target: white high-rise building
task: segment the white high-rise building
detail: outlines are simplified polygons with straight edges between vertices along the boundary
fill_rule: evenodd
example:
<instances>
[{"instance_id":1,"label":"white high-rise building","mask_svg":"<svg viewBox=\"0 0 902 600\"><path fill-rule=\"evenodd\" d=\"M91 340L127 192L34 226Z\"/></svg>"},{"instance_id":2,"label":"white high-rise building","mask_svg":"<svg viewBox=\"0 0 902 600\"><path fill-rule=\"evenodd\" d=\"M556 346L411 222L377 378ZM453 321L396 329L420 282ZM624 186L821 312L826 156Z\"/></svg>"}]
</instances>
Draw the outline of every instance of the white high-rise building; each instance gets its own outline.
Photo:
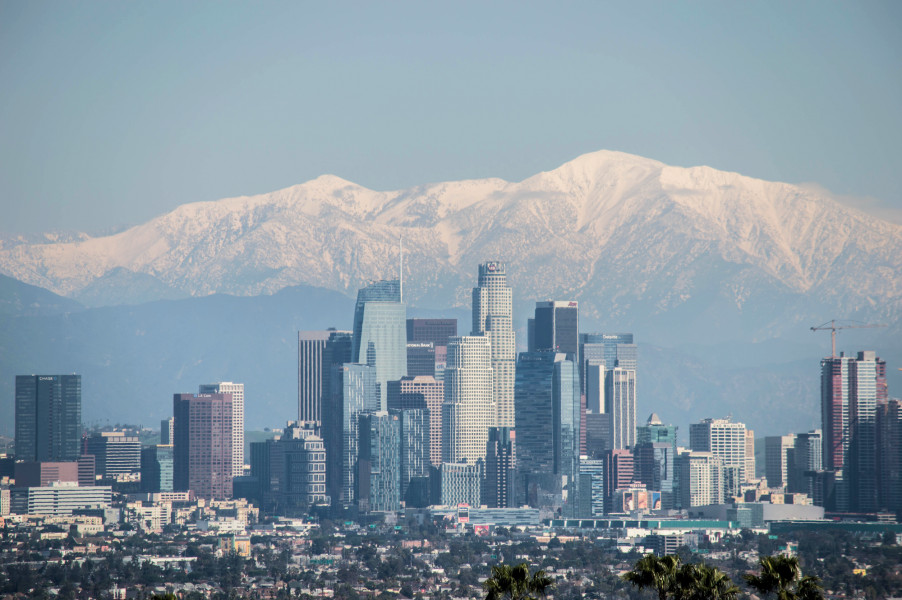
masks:
<instances>
[{"instance_id":1,"label":"white high-rise building","mask_svg":"<svg viewBox=\"0 0 902 600\"><path fill-rule=\"evenodd\" d=\"M636 370L617 367L606 371L605 376L604 412L611 415L612 429L612 448L617 449L630 449L636 444Z\"/></svg>"},{"instance_id":2,"label":"white high-rise building","mask_svg":"<svg viewBox=\"0 0 902 600\"><path fill-rule=\"evenodd\" d=\"M721 460L712 452L689 451L680 453L675 462L675 470L678 474L679 488L676 499L680 508L685 509L696 506L722 503L724 498L722 477L723 471L723 465Z\"/></svg>"},{"instance_id":3,"label":"white high-rise building","mask_svg":"<svg viewBox=\"0 0 902 600\"><path fill-rule=\"evenodd\" d=\"M199 386L199 394L231 393L232 397L232 477L242 476L244 472L244 449L245 441L244 418L244 383L220 382L211 384L203 384Z\"/></svg>"},{"instance_id":4,"label":"white high-rise building","mask_svg":"<svg viewBox=\"0 0 902 600\"><path fill-rule=\"evenodd\" d=\"M444 379L442 462L449 463L466 462L473 464L480 459L485 459L489 428L495 426L496 406L493 400L493 373L491 363L491 346L488 336L461 336L449 338L447 362Z\"/></svg>"},{"instance_id":5,"label":"white high-rise building","mask_svg":"<svg viewBox=\"0 0 902 600\"><path fill-rule=\"evenodd\" d=\"M516 346L515 333L512 327L512 289L506 284L505 264L494 260L479 265L478 285L472 291L472 336L485 335L491 343L491 366L493 373L493 395L496 408L495 426L513 428L515 424L514 403L514 394L516 359Z\"/></svg>"},{"instance_id":6,"label":"white high-rise building","mask_svg":"<svg viewBox=\"0 0 902 600\"><path fill-rule=\"evenodd\" d=\"M724 469L724 497L739 494L740 484L746 481L745 469L746 465L746 429L744 423L734 423L729 419L712 419L708 418L698 423L690 424L690 447L692 451L711 452L722 461Z\"/></svg>"}]
</instances>

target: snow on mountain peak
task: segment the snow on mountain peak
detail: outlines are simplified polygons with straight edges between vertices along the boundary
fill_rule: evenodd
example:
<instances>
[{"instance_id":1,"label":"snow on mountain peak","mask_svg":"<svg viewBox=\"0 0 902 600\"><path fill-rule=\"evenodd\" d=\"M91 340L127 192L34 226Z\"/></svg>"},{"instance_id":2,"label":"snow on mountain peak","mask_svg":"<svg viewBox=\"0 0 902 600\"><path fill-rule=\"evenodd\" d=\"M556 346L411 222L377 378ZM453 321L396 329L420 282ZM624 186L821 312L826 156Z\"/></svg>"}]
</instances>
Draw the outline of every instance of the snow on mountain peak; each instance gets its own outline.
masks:
<instances>
[{"instance_id":1,"label":"snow on mountain peak","mask_svg":"<svg viewBox=\"0 0 902 600\"><path fill-rule=\"evenodd\" d=\"M115 268L153 277L171 288L194 295L221 292L237 294L272 293L288 285L305 283L348 292L362 282L394 274L398 236L404 236L410 274L421 281L410 288L413 300L465 303L474 265L492 255L508 262L512 284L543 298L561 294L586 301L585 310L618 314L639 301L659 312L693 301L694 289L715 289L740 307L768 285L782 294L818 294L852 306L865 296L884 310L898 310L902 296L898 277L861 277L872 263L902 273L902 228L839 206L824 194L783 183L768 182L706 167L681 168L622 152L602 151L585 154L554 169L515 183L492 179L440 182L397 191L374 191L330 174L274 192L183 205L167 214L115 235L63 243L19 244L0 248L0 272L65 295L77 295Z\"/></svg>"}]
</instances>

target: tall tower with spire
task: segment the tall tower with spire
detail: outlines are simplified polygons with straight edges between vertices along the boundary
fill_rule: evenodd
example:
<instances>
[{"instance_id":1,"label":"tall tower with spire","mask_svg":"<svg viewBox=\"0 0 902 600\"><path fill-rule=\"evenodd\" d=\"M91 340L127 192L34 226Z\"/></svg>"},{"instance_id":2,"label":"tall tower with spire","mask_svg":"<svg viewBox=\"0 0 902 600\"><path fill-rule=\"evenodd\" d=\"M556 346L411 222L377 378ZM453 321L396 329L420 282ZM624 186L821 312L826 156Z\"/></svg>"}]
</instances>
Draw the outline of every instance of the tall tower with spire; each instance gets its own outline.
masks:
<instances>
[{"instance_id":1,"label":"tall tower with spire","mask_svg":"<svg viewBox=\"0 0 902 600\"><path fill-rule=\"evenodd\" d=\"M515 424L514 403L514 392L516 361L516 350L515 333L512 327L512 289L507 285L505 264L497 261L490 261L479 265L478 282L472 293L472 336L483 335L489 339L491 346L491 365L493 373L493 396L496 409L494 426L513 428Z\"/></svg>"}]
</instances>

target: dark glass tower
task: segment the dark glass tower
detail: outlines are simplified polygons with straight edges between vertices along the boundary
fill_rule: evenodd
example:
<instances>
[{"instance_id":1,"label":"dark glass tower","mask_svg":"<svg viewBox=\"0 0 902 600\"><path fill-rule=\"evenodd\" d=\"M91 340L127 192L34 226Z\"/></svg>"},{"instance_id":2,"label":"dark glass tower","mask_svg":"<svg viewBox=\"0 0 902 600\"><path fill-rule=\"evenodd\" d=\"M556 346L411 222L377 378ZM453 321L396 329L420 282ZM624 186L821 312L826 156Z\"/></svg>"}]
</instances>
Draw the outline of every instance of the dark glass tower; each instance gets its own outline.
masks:
<instances>
[{"instance_id":1,"label":"dark glass tower","mask_svg":"<svg viewBox=\"0 0 902 600\"><path fill-rule=\"evenodd\" d=\"M16 377L15 415L15 447L17 459L28 461L76 461L79 456L79 444L82 432L81 413L81 375L30 375Z\"/></svg>"},{"instance_id":2,"label":"dark glass tower","mask_svg":"<svg viewBox=\"0 0 902 600\"><path fill-rule=\"evenodd\" d=\"M515 400L517 443L517 466L520 489L525 492L527 501L543 504L542 494L562 494L562 485L569 485L569 497L574 506L578 496L575 489L578 476L580 411L576 365L566 354L553 352L526 352L519 355L516 369Z\"/></svg>"},{"instance_id":3,"label":"dark glass tower","mask_svg":"<svg viewBox=\"0 0 902 600\"><path fill-rule=\"evenodd\" d=\"M550 350L567 354L572 354L575 363L579 348L578 323L578 303L574 301L548 301L536 303L534 325L534 339L535 351Z\"/></svg>"}]
</instances>

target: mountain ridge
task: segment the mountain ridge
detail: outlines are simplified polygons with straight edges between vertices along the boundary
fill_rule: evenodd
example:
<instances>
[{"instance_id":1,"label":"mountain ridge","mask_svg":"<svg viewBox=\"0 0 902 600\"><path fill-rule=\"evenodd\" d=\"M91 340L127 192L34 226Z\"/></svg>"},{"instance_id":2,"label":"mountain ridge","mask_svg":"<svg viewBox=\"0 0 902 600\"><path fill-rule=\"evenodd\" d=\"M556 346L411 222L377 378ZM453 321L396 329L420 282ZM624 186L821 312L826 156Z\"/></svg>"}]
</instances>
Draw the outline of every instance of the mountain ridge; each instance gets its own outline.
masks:
<instances>
[{"instance_id":1,"label":"mountain ridge","mask_svg":"<svg viewBox=\"0 0 902 600\"><path fill-rule=\"evenodd\" d=\"M397 240L404 237L409 294L421 306L467 305L477 263L490 258L506 261L515 293L535 298L566 297L583 301L581 313L594 320L612 319L627 326L647 318L660 321L673 311L689 313L696 322L738 317L742 335L764 340L806 320L843 316L897 322L902 300L902 227L840 204L826 194L786 183L769 182L703 166L684 168L621 152L597 151L514 183L495 178L432 183L401 190L375 191L330 174L274 192L182 205L166 214L111 236L0 248L0 272L65 296L97 304L105 297L152 301L162 294L200 296L215 293L243 295L270 294L290 285L313 285L350 294L366 281L397 275ZM145 298L118 292L110 287L136 280L127 273L143 276ZM104 294L88 293L104 277ZM780 306L759 306L778 298Z\"/></svg>"}]
</instances>

